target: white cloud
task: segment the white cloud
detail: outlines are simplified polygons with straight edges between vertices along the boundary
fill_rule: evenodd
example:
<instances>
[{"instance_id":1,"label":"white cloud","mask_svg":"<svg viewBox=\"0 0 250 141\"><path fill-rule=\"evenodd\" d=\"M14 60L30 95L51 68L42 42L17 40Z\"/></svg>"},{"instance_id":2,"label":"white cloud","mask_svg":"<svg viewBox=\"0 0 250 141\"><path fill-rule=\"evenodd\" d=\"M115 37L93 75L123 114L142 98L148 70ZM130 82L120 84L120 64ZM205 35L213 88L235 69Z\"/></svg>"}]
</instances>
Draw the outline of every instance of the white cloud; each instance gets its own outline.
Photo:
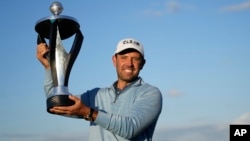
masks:
<instances>
[{"instance_id":1,"label":"white cloud","mask_svg":"<svg viewBox=\"0 0 250 141\"><path fill-rule=\"evenodd\" d=\"M224 128L222 129L217 126L219 125L211 124L201 124L195 125L195 123L190 123L190 125L189 126L169 127L164 129L160 129L156 130L156 132L154 136L154 140L161 141L224 141L229 140L228 135L228 128Z\"/></svg>"},{"instance_id":2,"label":"white cloud","mask_svg":"<svg viewBox=\"0 0 250 141\"><path fill-rule=\"evenodd\" d=\"M80 141L88 138L88 137L87 133L83 132L79 133L73 133L70 132L66 133L61 133L53 135L48 133L46 134L14 134L16 133L8 134L1 134L0 132L0 139L6 141L70 141Z\"/></svg>"},{"instance_id":3,"label":"white cloud","mask_svg":"<svg viewBox=\"0 0 250 141\"><path fill-rule=\"evenodd\" d=\"M248 9L250 10L250 1L247 1L242 3L226 6L221 8L221 11L225 12L236 11L240 11Z\"/></svg>"},{"instance_id":4,"label":"white cloud","mask_svg":"<svg viewBox=\"0 0 250 141\"><path fill-rule=\"evenodd\" d=\"M178 1L174 0L170 0L172 1L167 1L166 4L166 10L171 13L176 13L180 11L182 7L181 6L181 5Z\"/></svg>"},{"instance_id":5,"label":"white cloud","mask_svg":"<svg viewBox=\"0 0 250 141\"><path fill-rule=\"evenodd\" d=\"M179 90L176 89L172 89L168 91L167 94L169 96L174 97L178 96L182 96L184 93Z\"/></svg>"},{"instance_id":6,"label":"white cloud","mask_svg":"<svg viewBox=\"0 0 250 141\"><path fill-rule=\"evenodd\" d=\"M244 113L230 122L226 121L221 123L217 123L209 122L211 123L205 122L201 123L201 122L195 120L184 125L168 125L162 126L157 128L154 135L154 140L161 141L225 141L229 140L229 130L230 124L250 124L250 113Z\"/></svg>"},{"instance_id":7,"label":"white cloud","mask_svg":"<svg viewBox=\"0 0 250 141\"><path fill-rule=\"evenodd\" d=\"M195 8L195 6L191 4L183 3L181 3L177 0L168 0L170 1L166 1L166 11L170 13L177 13L183 11L193 11Z\"/></svg>"},{"instance_id":8,"label":"white cloud","mask_svg":"<svg viewBox=\"0 0 250 141\"><path fill-rule=\"evenodd\" d=\"M246 113L242 115L234 120L233 120L232 124L250 124L250 113Z\"/></svg>"},{"instance_id":9,"label":"white cloud","mask_svg":"<svg viewBox=\"0 0 250 141\"><path fill-rule=\"evenodd\" d=\"M193 6L194 5L181 3L177 0L167 0L162 3L156 3L152 4L152 6L148 9L144 11L144 13L145 15L154 16L158 17L163 16L167 14L173 14L178 13L182 11L188 11L193 10L196 8Z\"/></svg>"}]
</instances>

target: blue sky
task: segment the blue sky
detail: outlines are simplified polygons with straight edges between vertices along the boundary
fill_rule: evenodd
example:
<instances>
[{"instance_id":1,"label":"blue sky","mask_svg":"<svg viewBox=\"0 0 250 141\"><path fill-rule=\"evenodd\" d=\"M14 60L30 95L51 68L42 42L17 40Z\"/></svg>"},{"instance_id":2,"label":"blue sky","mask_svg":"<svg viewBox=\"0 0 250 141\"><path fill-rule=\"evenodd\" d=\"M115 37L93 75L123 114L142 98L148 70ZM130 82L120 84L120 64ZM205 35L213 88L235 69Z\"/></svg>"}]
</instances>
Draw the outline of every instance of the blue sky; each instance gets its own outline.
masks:
<instances>
[{"instance_id":1,"label":"blue sky","mask_svg":"<svg viewBox=\"0 0 250 141\"><path fill-rule=\"evenodd\" d=\"M158 87L163 95L163 109L154 136L154 141L216 141L229 140L229 124L250 124L250 4L250 0L209 0L205 1L191 0L144 0L110 1L76 0L72 1L66 0L60 0L64 7L63 15L71 16L77 19L81 26L81 30L85 37L81 50L71 72L69 83L69 90L74 94L80 94L95 87L103 87L110 86L116 79L116 73L111 61L117 42L123 38L132 37L141 41L144 45L147 63L141 73L142 78L147 82ZM1 0L0 5L0 14L1 20L0 24L1 50L0 54L1 68L1 82L0 123L0 140L11 141L75 141L86 140L88 132L88 123L83 120L68 118L52 115L46 112L46 100L43 90L44 70L35 57L37 34L34 29L36 21L51 14L48 9L53 0L24 0L20 1L8 0ZM73 41L69 40L62 41L67 50L71 47Z\"/></svg>"}]
</instances>

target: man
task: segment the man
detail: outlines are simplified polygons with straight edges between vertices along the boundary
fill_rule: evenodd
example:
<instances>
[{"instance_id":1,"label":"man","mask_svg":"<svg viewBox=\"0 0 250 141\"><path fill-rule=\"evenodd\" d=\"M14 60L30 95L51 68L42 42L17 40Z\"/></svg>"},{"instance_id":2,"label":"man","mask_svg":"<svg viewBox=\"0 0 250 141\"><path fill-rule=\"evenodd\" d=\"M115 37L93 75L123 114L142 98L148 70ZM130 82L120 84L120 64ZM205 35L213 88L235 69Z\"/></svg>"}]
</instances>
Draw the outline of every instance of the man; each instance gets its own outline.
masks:
<instances>
[{"instance_id":1,"label":"man","mask_svg":"<svg viewBox=\"0 0 250 141\"><path fill-rule=\"evenodd\" d=\"M119 42L116 48L115 54L113 55L112 60L117 72L117 76L118 80L111 86L106 88L95 88L86 92L81 95L77 96L70 95L69 98L75 102L75 104L71 106L59 106L51 108L50 112L61 115L75 116L84 118L90 122L89 140L92 141L151 141L152 139L156 124L162 108L162 96L160 91L155 87L145 83L139 75L140 70L142 69L145 63L143 45L138 41L129 37L128 39L124 39ZM53 91L53 88L50 70L49 62L44 56L49 50L46 44L42 43L37 46L37 58L42 63L45 68L46 72L45 85L44 85L46 96L50 97Z\"/></svg>"}]
</instances>

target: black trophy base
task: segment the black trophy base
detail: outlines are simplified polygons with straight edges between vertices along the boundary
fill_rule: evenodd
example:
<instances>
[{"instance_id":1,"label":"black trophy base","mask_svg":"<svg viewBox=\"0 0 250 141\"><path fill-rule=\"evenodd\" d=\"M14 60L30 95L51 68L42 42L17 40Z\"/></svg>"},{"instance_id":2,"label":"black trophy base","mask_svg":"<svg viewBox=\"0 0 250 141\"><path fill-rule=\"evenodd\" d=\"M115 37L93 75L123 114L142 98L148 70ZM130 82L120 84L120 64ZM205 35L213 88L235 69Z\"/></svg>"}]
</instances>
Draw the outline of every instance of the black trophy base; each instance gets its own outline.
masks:
<instances>
[{"instance_id":1,"label":"black trophy base","mask_svg":"<svg viewBox=\"0 0 250 141\"><path fill-rule=\"evenodd\" d=\"M69 95L54 95L56 96L49 97L47 100L47 110L50 114L51 112L48 110L51 109L52 107L59 106L71 106L75 104L75 102L69 99Z\"/></svg>"}]
</instances>

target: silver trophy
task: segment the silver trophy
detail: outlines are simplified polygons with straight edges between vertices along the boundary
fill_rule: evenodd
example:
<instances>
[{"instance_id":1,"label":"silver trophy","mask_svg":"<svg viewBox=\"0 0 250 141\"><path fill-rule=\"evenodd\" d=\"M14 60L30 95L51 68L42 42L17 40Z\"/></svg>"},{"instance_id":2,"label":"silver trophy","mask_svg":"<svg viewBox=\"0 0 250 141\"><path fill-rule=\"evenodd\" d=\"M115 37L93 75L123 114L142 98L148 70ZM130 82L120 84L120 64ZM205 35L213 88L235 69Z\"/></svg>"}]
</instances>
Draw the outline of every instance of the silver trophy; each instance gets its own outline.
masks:
<instances>
[{"instance_id":1,"label":"silver trophy","mask_svg":"<svg viewBox=\"0 0 250 141\"><path fill-rule=\"evenodd\" d=\"M80 26L77 21L77 20L71 17L59 14L62 12L63 8L62 4L58 2L53 2L50 7L50 11L51 11L53 15L48 17L43 18L37 21L35 27L36 32L38 33L37 44L42 43L46 43L45 39L48 39L49 43L49 52L44 57L48 58L50 65L53 83L54 92L52 96L47 98L47 111L50 112L49 109L55 106L69 106L75 103L67 97L71 94L69 94L68 87L68 82L71 69L76 58L81 48L82 43L84 38L80 30ZM61 41L69 38L75 36L73 44L71 49L69 53L67 53Z\"/></svg>"}]
</instances>

